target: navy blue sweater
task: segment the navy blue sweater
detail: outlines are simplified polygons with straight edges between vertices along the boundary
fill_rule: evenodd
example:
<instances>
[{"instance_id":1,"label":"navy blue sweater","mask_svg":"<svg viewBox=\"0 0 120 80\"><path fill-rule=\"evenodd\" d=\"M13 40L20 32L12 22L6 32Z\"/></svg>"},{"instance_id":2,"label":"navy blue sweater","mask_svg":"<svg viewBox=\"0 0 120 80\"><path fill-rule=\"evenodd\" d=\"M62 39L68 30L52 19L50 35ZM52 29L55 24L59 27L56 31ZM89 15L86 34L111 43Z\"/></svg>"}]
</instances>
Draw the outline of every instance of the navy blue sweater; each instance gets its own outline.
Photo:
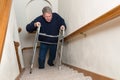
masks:
<instances>
[{"instance_id":1,"label":"navy blue sweater","mask_svg":"<svg viewBox=\"0 0 120 80\"><path fill-rule=\"evenodd\" d=\"M59 30L61 25L64 25L66 29L66 25L63 18L56 13L52 13L52 18L51 22L47 22L43 17L44 16L40 16L35 19L29 24L26 26L26 30L31 33L32 33L32 32L37 30L37 27L34 27L34 23L36 22L40 22L41 23L41 27L40 32L43 33L47 34L48 35L54 35L55 36L59 34ZM57 43L58 39L59 38L53 38L42 36L40 34L39 39L39 41L51 42L52 43Z\"/></svg>"}]
</instances>

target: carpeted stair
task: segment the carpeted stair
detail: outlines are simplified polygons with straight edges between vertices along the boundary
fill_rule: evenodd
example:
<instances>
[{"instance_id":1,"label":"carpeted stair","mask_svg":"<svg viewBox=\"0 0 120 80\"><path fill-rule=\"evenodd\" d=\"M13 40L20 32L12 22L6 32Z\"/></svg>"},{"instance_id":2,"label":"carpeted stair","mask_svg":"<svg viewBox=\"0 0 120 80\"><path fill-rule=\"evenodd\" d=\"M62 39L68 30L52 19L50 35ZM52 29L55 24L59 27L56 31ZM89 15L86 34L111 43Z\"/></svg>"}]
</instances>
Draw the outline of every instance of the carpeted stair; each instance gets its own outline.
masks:
<instances>
[{"instance_id":1,"label":"carpeted stair","mask_svg":"<svg viewBox=\"0 0 120 80\"><path fill-rule=\"evenodd\" d=\"M30 63L32 56L33 53L31 52L33 52L32 49L27 49L29 50L24 50L23 53L24 60L25 66L25 70L21 77L20 76L20 80L91 80L93 79L89 76L84 76L84 74L82 73L78 73L77 71L70 68L66 66L62 65L60 70L59 68L58 70L58 68L57 64L56 66L52 66L52 67L46 64L44 69L39 69L38 66L38 50L37 52L35 60L34 67L32 70L32 74L30 74Z\"/></svg>"}]
</instances>

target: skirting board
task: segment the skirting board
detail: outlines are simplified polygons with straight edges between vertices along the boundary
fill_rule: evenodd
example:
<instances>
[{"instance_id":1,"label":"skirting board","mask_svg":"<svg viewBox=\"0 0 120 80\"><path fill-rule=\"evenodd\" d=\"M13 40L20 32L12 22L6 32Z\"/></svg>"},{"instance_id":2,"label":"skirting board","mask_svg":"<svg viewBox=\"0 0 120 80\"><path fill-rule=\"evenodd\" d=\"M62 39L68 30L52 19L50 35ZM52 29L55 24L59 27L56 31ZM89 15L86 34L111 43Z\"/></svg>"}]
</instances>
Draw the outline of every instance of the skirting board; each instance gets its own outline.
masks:
<instances>
[{"instance_id":1,"label":"skirting board","mask_svg":"<svg viewBox=\"0 0 120 80\"><path fill-rule=\"evenodd\" d=\"M78 71L79 72L85 73L83 74L86 76L91 76L93 80L116 80L111 78L110 78L96 73L85 70L71 65L64 63L63 64L73 69Z\"/></svg>"},{"instance_id":2,"label":"skirting board","mask_svg":"<svg viewBox=\"0 0 120 80\"><path fill-rule=\"evenodd\" d=\"M33 47L25 47L23 48L22 49L22 54L24 50L33 49ZM38 49L40 46L37 46Z\"/></svg>"}]
</instances>

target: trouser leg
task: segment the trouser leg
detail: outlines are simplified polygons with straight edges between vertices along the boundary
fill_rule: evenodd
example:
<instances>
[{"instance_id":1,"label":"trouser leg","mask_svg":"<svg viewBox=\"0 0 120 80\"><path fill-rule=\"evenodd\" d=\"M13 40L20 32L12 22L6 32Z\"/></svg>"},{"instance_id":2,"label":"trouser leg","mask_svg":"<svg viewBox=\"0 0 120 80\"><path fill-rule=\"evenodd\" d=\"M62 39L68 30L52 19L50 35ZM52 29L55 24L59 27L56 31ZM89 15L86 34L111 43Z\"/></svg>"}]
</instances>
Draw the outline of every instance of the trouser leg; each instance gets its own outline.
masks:
<instances>
[{"instance_id":1,"label":"trouser leg","mask_svg":"<svg viewBox=\"0 0 120 80\"><path fill-rule=\"evenodd\" d=\"M56 53L57 45L56 45L52 44L54 45L49 45L49 53L48 64L51 66L55 65L53 63L54 59L55 61Z\"/></svg>"},{"instance_id":2,"label":"trouser leg","mask_svg":"<svg viewBox=\"0 0 120 80\"><path fill-rule=\"evenodd\" d=\"M43 43L40 44L39 55L38 61L39 63L39 68L44 68L46 56L48 49L48 45Z\"/></svg>"}]
</instances>

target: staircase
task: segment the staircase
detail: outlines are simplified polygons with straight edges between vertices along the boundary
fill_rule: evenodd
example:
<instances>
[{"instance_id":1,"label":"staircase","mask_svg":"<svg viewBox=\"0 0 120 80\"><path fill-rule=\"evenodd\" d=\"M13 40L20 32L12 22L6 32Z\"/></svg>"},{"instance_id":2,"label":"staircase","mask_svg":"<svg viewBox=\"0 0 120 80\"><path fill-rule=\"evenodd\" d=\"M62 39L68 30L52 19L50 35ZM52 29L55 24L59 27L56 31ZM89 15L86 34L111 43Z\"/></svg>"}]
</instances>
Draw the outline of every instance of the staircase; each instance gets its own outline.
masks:
<instances>
[{"instance_id":1,"label":"staircase","mask_svg":"<svg viewBox=\"0 0 120 80\"><path fill-rule=\"evenodd\" d=\"M32 49L27 49L29 50L24 50L23 53L24 60L25 66L25 70L21 77L20 76L20 80L91 80L93 79L89 76L84 76L84 75L83 73L79 73L75 70L72 69L68 67L63 65L62 64L61 69L62 70L58 69L58 68L57 64L56 66L53 66L51 67L46 64L44 69L38 69L38 62L37 64L38 60L37 62L38 56L38 55L37 53L36 56L34 66L33 71L32 69L32 74L30 74L30 63L32 55L32 51L33 53ZM36 52L38 53L38 51Z\"/></svg>"}]
</instances>

